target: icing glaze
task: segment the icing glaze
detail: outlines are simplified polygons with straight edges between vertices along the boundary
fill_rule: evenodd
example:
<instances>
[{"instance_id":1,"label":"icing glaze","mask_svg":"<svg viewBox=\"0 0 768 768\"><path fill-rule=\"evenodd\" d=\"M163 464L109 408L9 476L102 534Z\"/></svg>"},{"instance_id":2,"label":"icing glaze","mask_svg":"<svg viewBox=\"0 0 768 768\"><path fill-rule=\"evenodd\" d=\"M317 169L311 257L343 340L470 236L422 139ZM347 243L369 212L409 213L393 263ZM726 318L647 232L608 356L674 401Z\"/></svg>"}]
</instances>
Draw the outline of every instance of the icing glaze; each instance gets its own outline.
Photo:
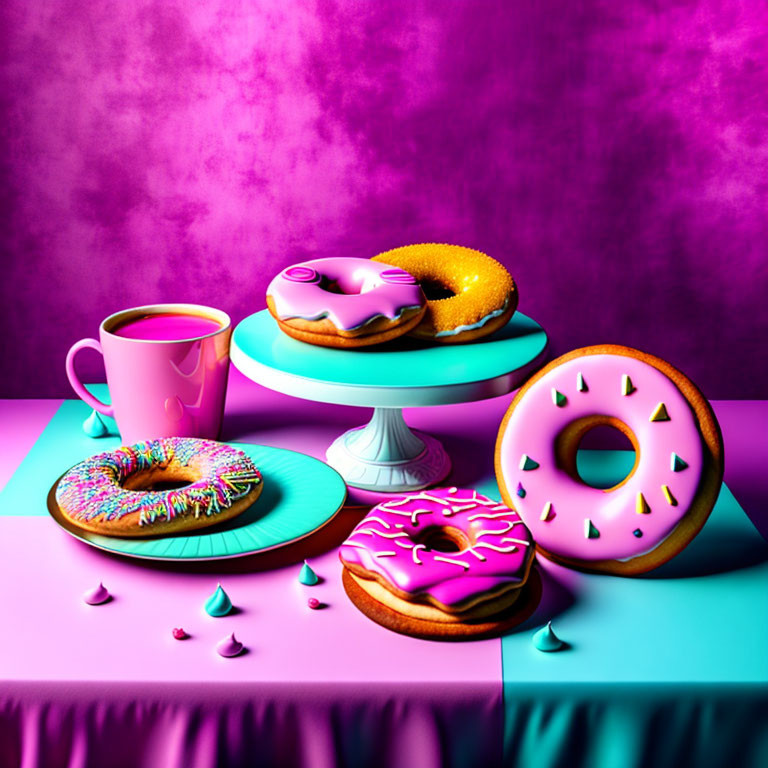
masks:
<instances>
[{"instance_id":1,"label":"icing glaze","mask_svg":"<svg viewBox=\"0 0 768 768\"><path fill-rule=\"evenodd\" d=\"M227 615L233 610L233 605L228 595L219 583L216 589L212 595L207 599L203 609L212 617L222 617Z\"/></svg>"},{"instance_id":2,"label":"icing glaze","mask_svg":"<svg viewBox=\"0 0 768 768\"><path fill-rule=\"evenodd\" d=\"M86 592L83 596L84 602L90 605L100 605L110 600L111 596L108 590L101 583L96 587Z\"/></svg>"},{"instance_id":3,"label":"icing glaze","mask_svg":"<svg viewBox=\"0 0 768 768\"><path fill-rule=\"evenodd\" d=\"M64 475L57 487L56 501L75 520L91 521L97 518L106 521L118 520L127 514L138 513L137 525L144 526L186 514L213 516L230 507L253 490L261 481L261 477L249 458L241 451L225 444L192 438L162 438L119 448L92 456L74 467ZM127 490L121 484L133 474L155 467L166 466L173 461L185 466L193 466L202 478L185 487L166 491Z\"/></svg>"},{"instance_id":4,"label":"icing glaze","mask_svg":"<svg viewBox=\"0 0 768 768\"><path fill-rule=\"evenodd\" d=\"M564 557L586 561L607 559L626 560L651 552L669 536L687 512L698 490L703 464L703 444L692 408L673 382L658 369L638 359L624 355L599 354L570 359L548 371L528 389L512 411L500 440L498 469L507 489L514 489L522 482L527 493L514 503L538 544L545 550ZM620 486L606 490L590 487L557 465L555 438L571 422L600 414L618 419L631 429L639 446L636 468ZM550 396L553 387L569 398L564 408L554 405ZM668 420L650 420L659 403L664 403ZM540 512L550 502L557 514L546 520L540 519ZM538 466L525 471L520 457L530 457ZM685 457L686 471L676 470L680 456ZM579 390L579 383L588 382L588 389ZM678 503L670 504L667 493Z\"/></svg>"},{"instance_id":5,"label":"icing glaze","mask_svg":"<svg viewBox=\"0 0 768 768\"><path fill-rule=\"evenodd\" d=\"M550 620L547 625L538 630L532 637L532 641L537 650L544 652L553 652L561 650L566 645L560 640L552 629Z\"/></svg>"},{"instance_id":6,"label":"icing glaze","mask_svg":"<svg viewBox=\"0 0 768 768\"><path fill-rule=\"evenodd\" d=\"M474 491L452 487L418 492L376 505L358 525L339 549L342 563L356 565L382 577L397 590L413 597L430 597L446 607L458 606L481 595L497 593L506 586L521 586L525 581L533 554L532 540L529 531L515 511ZM458 551L446 552L428 547L431 535L440 533L442 528L457 531L464 540Z\"/></svg>"},{"instance_id":7,"label":"icing glaze","mask_svg":"<svg viewBox=\"0 0 768 768\"><path fill-rule=\"evenodd\" d=\"M268 286L267 295L273 299L275 311L281 320L296 318L313 321L328 318L337 328L349 331L358 329L380 317L396 321L405 310L424 307L426 300L415 279L402 270L366 259L337 257L312 260L283 270ZM337 287L341 293L326 289L332 285Z\"/></svg>"},{"instance_id":8,"label":"icing glaze","mask_svg":"<svg viewBox=\"0 0 768 768\"><path fill-rule=\"evenodd\" d=\"M319 578L312 568L304 560L298 579L300 583L307 586L311 586L315 585L319 582Z\"/></svg>"},{"instance_id":9,"label":"icing glaze","mask_svg":"<svg viewBox=\"0 0 768 768\"><path fill-rule=\"evenodd\" d=\"M233 657L238 655L243 651L244 647L243 643L237 640L233 632L218 643L216 647L217 653L223 657Z\"/></svg>"},{"instance_id":10,"label":"icing glaze","mask_svg":"<svg viewBox=\"0 0 768 768\"><path fill-rule=\"evenodd\" d=\"M462 324L449 329L440 330L435 333L435 337L447 337L457 335L464 332L471 331L484 327L492 320L504 314L507 310L509 306L509 299L506 299L502 306L489 312L477 321L472 323Z\"/></svg>"}]
</instances>

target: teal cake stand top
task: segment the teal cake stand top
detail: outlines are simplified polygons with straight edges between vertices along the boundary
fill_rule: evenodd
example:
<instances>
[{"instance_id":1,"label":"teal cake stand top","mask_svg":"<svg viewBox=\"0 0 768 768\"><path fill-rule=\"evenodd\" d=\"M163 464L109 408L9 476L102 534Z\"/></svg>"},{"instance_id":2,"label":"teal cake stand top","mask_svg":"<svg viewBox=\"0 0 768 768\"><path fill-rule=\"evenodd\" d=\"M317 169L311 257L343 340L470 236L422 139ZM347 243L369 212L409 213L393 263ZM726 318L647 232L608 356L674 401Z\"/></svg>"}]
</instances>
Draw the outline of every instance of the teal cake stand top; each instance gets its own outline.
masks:
<instances>
[{"instance_id":1,"label":"teal cake stand top","mask_svg":"<svg viewBox=\"0 0 768 768\"><path fill-rule=\"evenodd\" d=\"M548 337L540 325L522 313L516 312L506 326L487 338L461 345L428 345L408 339L401 339L379 346L350 349L333 349L300 342L283 333L268 311L264 310L247 317L234 330L231 349L232 362L244 374L258 383L293 396L316 401L358 406L395 408L437 405L471 401L506 394L524 381L544 360Z\"/></svg>"}]
</instances>

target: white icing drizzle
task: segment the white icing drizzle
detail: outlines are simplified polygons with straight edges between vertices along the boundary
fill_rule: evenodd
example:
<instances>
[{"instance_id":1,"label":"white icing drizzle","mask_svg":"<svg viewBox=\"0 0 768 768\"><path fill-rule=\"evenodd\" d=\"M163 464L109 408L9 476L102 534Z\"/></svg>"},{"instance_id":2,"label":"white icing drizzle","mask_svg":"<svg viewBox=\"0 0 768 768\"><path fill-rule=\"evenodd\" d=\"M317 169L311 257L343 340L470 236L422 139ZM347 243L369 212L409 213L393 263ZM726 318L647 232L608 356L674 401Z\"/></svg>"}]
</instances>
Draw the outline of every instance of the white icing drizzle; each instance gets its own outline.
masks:
<instances>
[{"instance_id":1,"label":"white icing drizzle","mask_svg":"<svg viewBox=\"0 0 768 768\"><path fill-rule=\"evenodd\" d=\"M505 523L507 527L497 530L485 530L477 533L475 537L477 539L487 535L503 535L510 532L515 525L522 524L521 520L510 521L506 520L499 521Z\"/></svg>"},{"instance_id":2,"label":"white icing drizzle","mask_svg":"<svg viewBox=\"0 0 768 768\"><path fill-rule=\"evenodd\" d=\"M471 553L473 555L482 562L484 562L488 559L481 554L475 551L474 547L470 547L464 551Z\"/></svg>"},{"instance_id":3,"label":"white icing drizzle","mask_svg":"<svg viewBox=\"0 0 768 768\"><path fill-rule=\"evenodd\" d=\"M508 537L501 540L501 544L507 541L513 542L522 546L529 546L529 542L524 540Z\"/></svg>"},{"instance_id":4,"label":"white icing drizzle","mask_svg":"<svg viewBox=\"0 0 768 768\"><path fill-rule=\"evenodd\" d=\"M495 513L485 512L476 514L468 517L468 521L472 521L476 519L493 519L502 517L516 513L512 510L505 508L507 510L504 512ZM519 520L512 524L523 522Z\"/></svg>"},{"instance_id":5,"label":"white icing drizzle","mask_svg":"<svg viewBox=\"0 0 768 768\"><path fill-rule=\"evenodd\" d=\"M400 537L406 537L409 535L404 532L389 533L377 530L378 529L356 529L351 535L362 533L372 535L376 535L380 536L384 538L392 539Z\"/></svg>"},{"instance_id":6,"label":"white icing drizzle","mask_svg":"<svg viewBox=\"0 0 768 768\"><path fill-rule=\"evenodd\" d=\"M476 502L479 506L498 507L504 507L499 502L489 499L481 499L477 497L477 492L473 490L473 495L472 500Z\"/></svg>"},{"instance_id":7,"label":"white icing drizzle","mask_svg":"<svg viewBox=\"0 0 768 768\"><path fill-rule=\"evenodd\" d=\"M465 569L469 569L470 565L465 562L456 560L449 558L443 557L439 555L435 555L434 560L456 565L463 567Z\"/></svg>"},{"instance_id":8,"label":"white icing drizzle","mask_svg":"<svg viewBox=\"0 0 768 768\"><path fill-rule=\"evenodd\" d=\"M359 523L357 527L358 528L363 525L372 522L378 522L382 524L384 528L389 529L391 528L390 524L381 518L376 516L368 517Z\"/></svg>"},{"instance_id":9,"label":"white icing drizzle","mask_svg":"<svg viewBox=\"0 0 768 768\"><path fill-rule=\"evenodd\" d=\"M473 502L467 504L459 504L451 506L451 513L454 514L471 509L475 508L477 505ZM448 514L444 510L443 514Z\"/></svg>"},{"instance_id":10,"label":"white icing drizzle","mask_svg":"<svg viewBox=\"0 0 768 768\"><path fill-rule=\"evenodd\" d=\"M384 552L380 552L374 553L375 558L376 557L381 557L396 556L396 551L382 551Z\"/></svg>"},{"instance_id":11,"label":"white icing drizzle","mask_svg":"<svg viewBox=\"0 0 768 768\"><path fill-rule=\"evenodd\" d=\"M414 545L403 541L399 539L397 539L394 543L402 548L411 549L415 546Z\"/></svg>"},{"instance_id":12,"label":"white icing drizzle","mask_svg":"<svg viewBox=\"0 0 768 768\"><path fill-rule=\"evenodd\" d=\"M419 549L426 549L426 545L418 544L413 547L412 553L412 557L415 564L419 565L423 564L421 560L417 558Z\"/></svg>"},{"instance_id":13,"label":"white icing drizzle","mask_svg":"<svg viewBox=\"0 0 768 768\"><path fill-rule=\"evenodd\" d=\"M367 550L369 548L364 545L360 543L348 540L346 541L345 541L343 546L347 546L359 548Z\"/></svg>"},{"instance_id":14,"label":"white icing drizzle","mask_svg":"<svg viewBox=\"0 0 768 768\"><path fill-rule=\"evenodd\" d=\"M475 548L486 548L503 554L510 553L517 551L518 547L514 544L510 546L506 547L500 547L494 544L489 543L485 542L479 542L474 545ZM502 541L510 541L510 539L505 539Z\"/></svg>"}]
</instances>

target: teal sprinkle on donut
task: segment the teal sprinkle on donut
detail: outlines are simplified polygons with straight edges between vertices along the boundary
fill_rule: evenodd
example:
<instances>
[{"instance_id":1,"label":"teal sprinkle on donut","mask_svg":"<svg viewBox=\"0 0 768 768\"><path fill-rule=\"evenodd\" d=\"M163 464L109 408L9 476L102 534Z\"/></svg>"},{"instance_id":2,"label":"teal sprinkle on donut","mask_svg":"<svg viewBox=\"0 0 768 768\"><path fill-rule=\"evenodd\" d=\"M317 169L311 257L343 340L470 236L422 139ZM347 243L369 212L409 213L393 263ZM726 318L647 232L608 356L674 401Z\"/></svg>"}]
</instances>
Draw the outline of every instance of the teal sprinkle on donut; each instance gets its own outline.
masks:
<instances>
[{"instance_id":1,"label":"teal sprinkle on donut","mask_svg":"<svg viewBox=\"0 0 768 768\"><path fill-rule=\"evenodd\" d=\"M564 407L567 403L567 397L556 389L553 387L551 391L553 403L558 407Z\"/></svg>"},{"instance_id":2,"label":"teal sprinkle on donut","mask_svg":"<svg viewBox=\"0 0 768 768\"><path fill-rule=\"evenodd\" d=\"M76 519L90 521L98 518L103 521L115 521L130 513L138 514L138 525L148 525L160 520L170 521L178 516L187 514L212 516L220 513L251 492L261 481L261 476L247 455L241 451L225 444L192 438L161 438L95 455L75 466L61 479L56 492L57 503ZM150 469L166 467L173 461L184 466L192 466L201 477L187 487L167 491L129 490L122 487L125 480L133 475Z\"/></svg>"},{"instance_id":3,"label":"teal sprinkle on donut","mask_svg":"<svg viewBox=\"0 0 768 768\"><path fill-rule=\"evenodd\" d=\"M539 463L534 460L525 454L522 454L519 466L520 470L526 471L530 471L535 469L539 467Z\"/></svg>"},{"instance_id":4,"label":"teal sprinkle on donut","mask_svg":"<svg viewBox=\"0 0 768 768\"><path fill-rule=\"evenodd\" d=\"M676 472L682 471L688 467L688 463L686 462L674 452L671 453L670 465L671 471Z\"/></svg>"}]
</instances>

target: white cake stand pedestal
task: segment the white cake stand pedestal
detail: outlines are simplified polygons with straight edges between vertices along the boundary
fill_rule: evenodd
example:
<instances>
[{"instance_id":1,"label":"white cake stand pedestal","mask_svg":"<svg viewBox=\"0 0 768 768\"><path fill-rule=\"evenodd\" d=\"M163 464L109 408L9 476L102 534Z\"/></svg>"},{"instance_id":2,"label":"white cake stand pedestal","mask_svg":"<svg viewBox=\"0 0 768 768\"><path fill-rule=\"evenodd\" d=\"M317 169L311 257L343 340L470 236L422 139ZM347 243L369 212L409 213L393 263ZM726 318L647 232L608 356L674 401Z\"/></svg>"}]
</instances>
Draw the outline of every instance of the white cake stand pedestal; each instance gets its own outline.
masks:
<instances>
[{"instance_id":1,"label":"white cake stand pedestal","mask_svg":"<svg viewBox=\"0 0 768 768\"><path fill-rule=\"evenodd\" d=\"M284 334L266 310L244 319L234 330L231 349L231 361L244 375L263 386L300 398L321 402L374 408L370 421L339 436L327 450L328 463L342 475L350 489L352 503L374 503L382 494L418 490L441 482L451 469L450 458L439 441L425 433L410 429L403 418L402 408L462 403L503 395L516 388L545 361L547 334L535 321L517 311L506 326L485 339L462 345L425 345L407 338L379 346L352 350L324 348L300 342Z\"/></svg>"}]
</instances>

